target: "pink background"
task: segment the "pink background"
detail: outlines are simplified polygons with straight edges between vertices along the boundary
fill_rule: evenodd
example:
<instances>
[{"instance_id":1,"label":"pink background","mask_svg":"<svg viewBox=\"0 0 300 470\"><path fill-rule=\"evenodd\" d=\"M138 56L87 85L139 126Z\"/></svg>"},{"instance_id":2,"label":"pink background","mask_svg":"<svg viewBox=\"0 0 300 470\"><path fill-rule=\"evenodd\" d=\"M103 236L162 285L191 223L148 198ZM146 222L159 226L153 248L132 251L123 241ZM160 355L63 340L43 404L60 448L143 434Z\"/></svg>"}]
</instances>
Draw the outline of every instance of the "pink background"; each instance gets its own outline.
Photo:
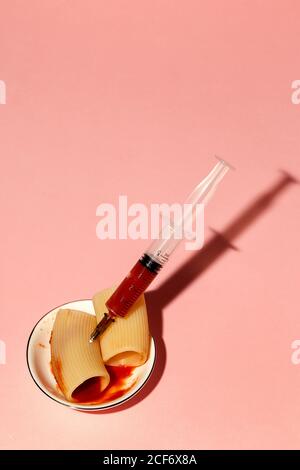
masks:
<instances>
[{"instance_id":1,"label":"pink background","mask_svg":"<svg viewBox=\"0 0 300 470\"><path fill-rule=\"evenodd\" d=\"M300 208L299 187L278 170L283 169L300 179L300 106L291 104L291 81L300 79L299 62L300 8L298 0L139 1L6 0L0 3L0 78L7 84L7 104L0 107L1 203L1 313L0 338L7 343L7 364L0 366L1 393L0 448L110 448L300 448L300 367L291 363L291 342L300 338L299 289L299 252ZM55 306L71 300L91 297L96 291L122 279L147 244L143 241L101 241L96 238L96 207L102 202L117 202L119 194L127 194L130 202L181 202L211 167L214 153L224 156L238 169L227 177L206 212L206 246L200 254L185 252L182 246L148 294L149 316L160 354L154 376L142 394L121 410L95 415L71 411L47 399L32 382L26 366L25 352L29 332L40 317Z\"/></svg>"}]
</instances>

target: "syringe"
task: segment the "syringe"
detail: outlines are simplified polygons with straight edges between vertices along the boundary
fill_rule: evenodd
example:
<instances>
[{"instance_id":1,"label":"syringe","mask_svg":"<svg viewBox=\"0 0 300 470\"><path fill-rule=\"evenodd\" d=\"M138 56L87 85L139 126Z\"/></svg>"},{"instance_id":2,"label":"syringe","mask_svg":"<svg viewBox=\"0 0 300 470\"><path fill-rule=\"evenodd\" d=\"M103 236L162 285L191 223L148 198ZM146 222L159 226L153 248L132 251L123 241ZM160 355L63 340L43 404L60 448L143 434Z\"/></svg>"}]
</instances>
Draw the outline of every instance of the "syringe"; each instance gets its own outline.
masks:
<instances>
[{"instance_id":1,"label":"syringe","mask_svg":"<svg viewBox=\"0 0 300 470\"><path fill-rule=\"evenodd\" d=\"M218 159L219 161L211 171L196 187L186 201L184 207L189 208L184 213L179 222L163 228L158 239L153 242L133 267L129 273L106 302L107 311L90 336L90 342L92 342L107 329L112 322L114 322L116 317L125 317L129 310L143 293L144 293L180 242L182 238L178 237L178 230L182 231L188 222L189 228L195 216L196 208L198 204L206 204L214 192L218 184L223 178L231 166L227 162L222 159Z\"/></svg>"}]
</instances>

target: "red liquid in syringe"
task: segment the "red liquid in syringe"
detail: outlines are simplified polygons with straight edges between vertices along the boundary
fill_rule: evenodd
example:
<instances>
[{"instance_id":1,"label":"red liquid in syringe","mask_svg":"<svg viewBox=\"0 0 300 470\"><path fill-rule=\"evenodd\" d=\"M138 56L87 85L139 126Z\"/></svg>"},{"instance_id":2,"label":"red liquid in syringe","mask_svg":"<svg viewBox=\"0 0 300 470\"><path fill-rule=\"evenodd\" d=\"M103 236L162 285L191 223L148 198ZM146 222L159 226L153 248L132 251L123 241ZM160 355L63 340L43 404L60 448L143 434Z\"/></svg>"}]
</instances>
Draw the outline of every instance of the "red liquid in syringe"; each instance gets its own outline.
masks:
<instances>
[{"instance_id":1,"label":"red liquid in syringe","mask_svg":"<svg viewBox=\"0 0 300 470\"><path fill-rule=\"evenodd\" d=\"M109 313L112 317L119 316L124 317L130 308L145 291L156 276L161 266L161 265L153 260L148 255L144 255L134 266L128 275L121 283L106 303Z\"/></svg>"}]
</instances>

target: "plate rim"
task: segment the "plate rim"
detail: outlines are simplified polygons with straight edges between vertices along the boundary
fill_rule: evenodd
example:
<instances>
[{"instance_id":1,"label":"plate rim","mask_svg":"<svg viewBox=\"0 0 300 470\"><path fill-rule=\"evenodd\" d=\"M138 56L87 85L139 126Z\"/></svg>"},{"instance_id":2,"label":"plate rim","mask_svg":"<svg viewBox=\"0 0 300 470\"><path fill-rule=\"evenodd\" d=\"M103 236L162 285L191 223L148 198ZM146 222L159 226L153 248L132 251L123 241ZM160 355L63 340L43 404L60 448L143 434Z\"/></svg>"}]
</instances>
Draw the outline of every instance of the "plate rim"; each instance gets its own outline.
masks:
<instances>
[{"instance_id":1,"label":"plate rim","mask_svg":"<svg viewBox=\"0 0 300 470\"><path fill-rule=\"evenodd\" d=\"M83 302L87 301L92 302L92 299L80 299L76 300L70 301L53 308L44 314L35 324L32 329L27 341L26 352L26 361L28 370L31 377L33 381L38 388L44 395L52 400L57 403L66 407L79 411L83 411L92 412L105 410L117 407L122 405L137 395L146 384L150 378L153 372L154 368L156 364L156 346L154 338L150 334L150 341L153 341L154 353L153 363L149 373L144 381L141 385L133 394L117 403L109 404L105 406L97 407L74 405L70 403L66 403L55 398L46 392L46 390L40 386L40 385L36 380L32 372L29 362L29 352L30 342L33 334L40 322L48 315L55 310L60 308L71 303L79 302Z\"/></svg>"}]
</instances>

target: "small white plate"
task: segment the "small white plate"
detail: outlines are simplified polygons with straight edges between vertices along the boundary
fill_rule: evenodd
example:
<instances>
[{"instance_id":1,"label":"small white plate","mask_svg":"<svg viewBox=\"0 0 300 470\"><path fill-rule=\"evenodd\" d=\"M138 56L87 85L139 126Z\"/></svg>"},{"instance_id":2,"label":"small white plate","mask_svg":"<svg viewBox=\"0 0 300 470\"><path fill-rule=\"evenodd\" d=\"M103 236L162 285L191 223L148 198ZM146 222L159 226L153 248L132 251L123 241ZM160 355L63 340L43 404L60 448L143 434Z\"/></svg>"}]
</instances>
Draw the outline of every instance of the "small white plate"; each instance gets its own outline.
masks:
<instances>
[{"instance_id":1,"label":"small white plate","mask_svg":"<svg viewBox=\"0 0 300 470\"><path fill-rule=\"evenodd\" d=\"M118 398L104 403L96 404L81 404L68 401L59 389L51 370L50 362L51 358L50 345L49 341L55 318L57 313L60 308L69 308L83 311L95 316L92 300L81 300L64 304L56 308L49 312L40 319L33 329L30 335L27 346L27 363L32 378L41 391L56 402L74 409L80 410L91 411L102 410L114 407L124 403L138 393L148 380L153 370L155 362L155 343L151 337L149 357L145 364L135 368L129 380L135 383L125 394Z\"/></svg>"}]
</instances>

